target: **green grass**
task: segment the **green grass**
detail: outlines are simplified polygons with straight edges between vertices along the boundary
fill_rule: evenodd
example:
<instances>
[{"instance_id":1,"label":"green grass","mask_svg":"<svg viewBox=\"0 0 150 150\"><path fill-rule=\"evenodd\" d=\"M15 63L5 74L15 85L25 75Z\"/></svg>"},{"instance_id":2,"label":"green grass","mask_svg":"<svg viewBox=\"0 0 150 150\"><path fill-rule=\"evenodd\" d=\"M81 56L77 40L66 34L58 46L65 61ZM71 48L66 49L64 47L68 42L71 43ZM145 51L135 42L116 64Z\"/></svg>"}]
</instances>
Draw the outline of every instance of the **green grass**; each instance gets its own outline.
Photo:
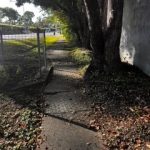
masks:
<instances>
[{"instance_id":1,"label":"green grass","mask_svg":"<svg viewBox=\"0 0 150 150\"><path fill-rule=\"evenodd\" d=\"M0 81L2 82L3 80L6 81L10 82L11 81L17 82L24 79L24 77L29 78L27 79L33 78L35 73L39 66L38 64L39 60L38 55L37 42L36 38L32 38L28 39L12 40L4 41L4 59L6 64L4 68L5 69L0 69ZM46 42L48 48L57 42L65 39L61 36L48 36L47 38L46 36ZM44 41L41 37L41 58L43 61L43 51ZM2 88L4 88L0 86L0 90ZM5 81L4 84L1 84L5 86ZM41 62L44 63L44 61Z\"/></svg>"},{"instance_id":2,"label":"green grass","mask_svg":"<svg viewBox=\"0 0 150 150\"><path fill-rule=\"evenodd\" d=\"M19 41L15 40L9 40L11 41L6 41L5 44L12 46L24 46L26 45L22 43L22 41L17 40Z\"/></svg>"},{"instance_id":3,"label":"green grass","mask_svg":"<svg viewBox=\"0 0 150 150\"><path fill-rule=\"evenodd\" d=\"M72 50L70 54L73 60L79 65L83 65L84 66L89 64L91 60L91 56L89 52L86 50L82 48L77 48L73 50L73 52Z\"/></svg>"},{"instance_id":4,"label":"green grass","mask_svg":"<svg viewBox=\"0 0 150 150\"><path fill-rule=\"evenodd\" d=\"M19 74L20 78L23 76L23 73L26 68L30 75L32 71L31 69L30 71L30 67L32 70L32 66L36 65L37 68L38 66L38 55L37 42L36 38L31 38L27 39L13 40L4 41L4 57L5 63L8 65L5 65L6 72L8 72L9 77L13 75L13 76L17 76L18 74L18 70L21 70ZM47 48L53 45L59 41L65 39L61 36L47 36L46 39ZM44 41L41 37L41 54L43 54ZM5 74L3 72L0 72L0 81L4 79ZM43 57L43 55L40 56ZM45 61L41 62L44 63L44 62ZM8 78L7 75L6 77ZM42 59L43 61L43 58Z\"/></svg>"},{"instance_id":5,"label":"green grass","mask_svg":"<svg viewBox=\"0 0 150 150\"><path fill-rule=\"evenodd\" d=\"M27 50L31 48L32 49L33 47L33 52L34 52L38 51L34 48L37 47L37 42L36 38L28 38L30 39L20 40L12 40L4 42L5 48L6 53L13 52L20 50L21 51L26 49ZM57 42L61 40L65 40L63 36L47 36L46 39L46 46L49 47L56 43ZM44 43L44 41L41 37L40 41L41 39L41 45L45 44Z\"/></svg>"},{"instance_id":6,"label":"green grass","mask_svg":"<svg viewBox=\"0 0 150 150\"><path fill-rule=\"evenodd\" d=\"M66 39L62 36L49 36L47 37L46 38L46 43L47 47L49 47L53 45L59 41L64 40Z\"/></svg>"},{"instance_id":7,"label":"green grass","mask_svg":"<svg viewBox=\"0 0 150 150\"><path fill-rule=\"evenodd\" d=\"M7 56L17 53L22 53L27 51L27 50L32 48L33 46L33 45L25 43L24 41L18 40L11 40L9 41L5 41L4 44L4 48L5 56Z\"/></svg>"},{"instance_id":8,"label":"green grass","mask_svg":"<svg viewBox=\"0 0 150 150\"><path fill-rule=\"evenodd\" d=\"M24 41L14 40L10 40L12 41L8 41L4 42L4 60L6 65L4 67L6 73L5 78L9 80L7 81L10 83L16 84L16 85L22 80L26 80L27 78L29 79L34 76L35 72L35 70L37 70L38 65L35 64L38 64L38 53L36 50L37 48L31 44L27 43ZM4 78L4 74L3 77L1 71L0 74L0 79L2 79ZM7 82L4 86L6 85L7 87Z\"/></svg>"},{"instance_id":9,"label":"green grass","mask_svg":"<svg viewBox=\"0 0 150 150\"><path fill-rule=\"evenodd\" d=\"M76 48L70 52L70 55L73 61L75 61L75 63L79 65L79 72L81 75L85 75L83 74L87 71L86 70L88 67L90 63L91 59L91 54L86 49L80 48Z\"/></svg>"}]
</instances>

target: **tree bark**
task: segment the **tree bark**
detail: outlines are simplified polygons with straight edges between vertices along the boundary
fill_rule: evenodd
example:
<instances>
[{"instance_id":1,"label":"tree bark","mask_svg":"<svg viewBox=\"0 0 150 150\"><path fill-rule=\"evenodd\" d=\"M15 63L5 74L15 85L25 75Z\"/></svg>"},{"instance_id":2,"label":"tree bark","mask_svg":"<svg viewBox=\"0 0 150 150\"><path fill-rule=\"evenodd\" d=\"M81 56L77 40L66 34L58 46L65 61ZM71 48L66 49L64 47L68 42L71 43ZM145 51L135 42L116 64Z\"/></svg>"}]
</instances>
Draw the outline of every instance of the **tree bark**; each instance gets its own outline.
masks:
<instances>
[{"instance_id":1,"label":"tree bark","mask_svg":"<svg viewBox=\"0 0 150 150\"><path fill-rule=\"evenodd\" d=\"M108 22L106 23L105 24L106 33L105 36L105 54L106 68L104 68L108 71L114 71L119 69L121 64L119 48L121 35L122 22L123 8L123 0L107 0L107 19L104 19Z\"/></svg>"},{"instance_id":2,"label":"tree bark","mask_svg":"<svg viewBox=\"0 0 150 150\"><path fill-rule=\"evenodd\" d=\"M84 0L84 4L86 12L87 20L88 20L88 24L90 35L90 45L93 51L93 57L90 66L87 71L89 70L93 71L97 70L99 71L103 71L104 64L105 60L104 53L104 38L102 30L102 26L101 13L98 2L97 0L92 0L94 1L88 0Z\"/></svg>"},{"instance_id":3,"label":"tree bark","mask_svg":"<svg viewBox=\"0 0 150 150\"><path fill-rule=\"evenodd\" d=\"M93 66L100 71L105 71L109 72L117 70L120 66L121 63L119 49L121 33L122 22L123 6L123 0L92 0L94 1L88 0L84 0L84 5L85 5L88 23L89 28L90 32L90 43L93 50L93 57L89 70L92 69Z\"/></svg>"}]
</instances>

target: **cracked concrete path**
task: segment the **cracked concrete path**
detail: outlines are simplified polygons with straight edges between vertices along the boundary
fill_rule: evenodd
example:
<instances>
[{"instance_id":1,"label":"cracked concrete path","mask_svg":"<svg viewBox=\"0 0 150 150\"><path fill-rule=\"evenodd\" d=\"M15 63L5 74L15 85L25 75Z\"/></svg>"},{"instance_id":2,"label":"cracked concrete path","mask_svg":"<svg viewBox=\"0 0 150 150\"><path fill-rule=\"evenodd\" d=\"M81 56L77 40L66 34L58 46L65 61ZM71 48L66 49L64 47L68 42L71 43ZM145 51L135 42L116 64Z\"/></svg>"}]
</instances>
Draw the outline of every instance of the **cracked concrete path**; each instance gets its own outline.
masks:
<instances>
[{"instance_id":1,"label":"cracked concrete path","mask_svg":"<svg viewBox=\"0 0 150 150\"><path fill-rule=\"evenodd\" d=\"M68 123L58 119L50 117L45 117L43 123L44 130L43 131L43 135L44 135L46 140L45 141L40 147L40 148L36 150L106 150L99 140L98 134L97 133L86 129L76 125Z\"/></svg>"},{"instance_id":2,"label":"cracked concrete path","mask_svg":"<svg viewBox=\"0 0 150 150\"><path fill-rule=\"evenodd\" d=\"M69 51L65 50L56 49L54 50L49 50L47 53L47 58L50 60L54 67L54 73L52 81L48 85L45 90L45 98L46 104L45 113L49 115L57 117L61 117L61 118L74 121L80 123L85 124L85 121L90 122L87 119L91 104L90 100L84 99L83 99L81 91L81 79L82 79L78 72L78 67L70 60L69 55Z\"/></svg>"},{"instance_id":3,"label":"cracked concrete path","mask_svg":"<svg viewBox=\"0 0 150 150\"><path fill-rule=\"evenodd\" d=\"M47 139L43 143L39 149L42 150L48 149L49 150L103 150L104 148L101 143L98 137L97 138L97 133L90 130L77 125L70 123L73 122L84 123L85 119L88 123L88 115L91 103L89 100L83 99L80 88L81 87L80 83L81 77L78 73L78 67L70 60L69 55L69 51L64 50L60 50L59 43L57 43L57 48L47 51L47 59L53 63L54 67L54 73L52 81L48 85L45 90L45 101L46 105L45 112L50 117L44 117L42 126L43 128L42 135Z\"/></svg>"}]
</instances>

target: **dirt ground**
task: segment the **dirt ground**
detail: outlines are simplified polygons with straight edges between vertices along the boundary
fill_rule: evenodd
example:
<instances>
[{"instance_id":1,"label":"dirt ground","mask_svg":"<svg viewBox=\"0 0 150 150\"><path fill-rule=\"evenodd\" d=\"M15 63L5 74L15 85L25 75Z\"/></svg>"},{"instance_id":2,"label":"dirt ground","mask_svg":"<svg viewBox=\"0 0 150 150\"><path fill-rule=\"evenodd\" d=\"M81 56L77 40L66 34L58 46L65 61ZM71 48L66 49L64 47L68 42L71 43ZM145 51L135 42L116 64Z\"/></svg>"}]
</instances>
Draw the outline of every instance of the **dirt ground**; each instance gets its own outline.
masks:
<instances>
[{"instance_id":1,"label":"dirt ground","mask_svg":"<svg viewBox=\"0 0 150 150\"><path fill-rule=\"evenodd\" d=\"M101 133L101 138L110 149L114 150L118 149L125 150L150 150L150 78L140 71L139 70L133 71L127 71L119 73L114 73L109 75L104 73L90 80L89 86L85 88L86 95L94 100L92 107L91 119L90 123L93 128L97 129L97 131Z\"/></svg>"}]
</instances>

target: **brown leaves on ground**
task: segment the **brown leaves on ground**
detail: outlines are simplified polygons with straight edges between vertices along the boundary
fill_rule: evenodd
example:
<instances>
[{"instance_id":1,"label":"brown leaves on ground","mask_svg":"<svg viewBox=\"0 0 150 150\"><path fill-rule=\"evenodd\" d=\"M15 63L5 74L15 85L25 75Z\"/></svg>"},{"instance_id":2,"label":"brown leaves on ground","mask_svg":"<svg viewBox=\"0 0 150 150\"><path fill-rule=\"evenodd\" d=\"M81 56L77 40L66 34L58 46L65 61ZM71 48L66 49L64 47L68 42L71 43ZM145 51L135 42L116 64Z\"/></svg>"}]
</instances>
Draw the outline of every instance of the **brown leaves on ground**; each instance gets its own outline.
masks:
<instances>
[{"instance_id":1,"label":"brown leaves on ground","mask_svg":"<svg viewBox=\"0 0 150 150\"><path fill-rule=\"evenodd\" d=\"M41 131L40 127L41 123L41 114L36 111L32 110L28 108L24 108L14 103L16 102L12 101L14 100L2 95L0 95L0 150L17 150L30 149L34 149L36 146L37 140L39 139L39 135Z\"/></svg>"},{"instance_id":2,"label":"brown leaves on ground","mask_svg":"<svg viewBox=\"0 0 150 150\"><path fill-rule=\"evenodd\" d=\"M92 84L90 84L90 87L87 92L88 95L91 95L91 98L93 98L94 102L92 106L92 112L90 124L90 127L95 129L100 132L105 143L111 150L149 150L150 148L150 78L140 73L130 72L122 73L118 74L116 73L109 75L101 74L98 79L94 79Z\"/></svg>"}]
</instances>

